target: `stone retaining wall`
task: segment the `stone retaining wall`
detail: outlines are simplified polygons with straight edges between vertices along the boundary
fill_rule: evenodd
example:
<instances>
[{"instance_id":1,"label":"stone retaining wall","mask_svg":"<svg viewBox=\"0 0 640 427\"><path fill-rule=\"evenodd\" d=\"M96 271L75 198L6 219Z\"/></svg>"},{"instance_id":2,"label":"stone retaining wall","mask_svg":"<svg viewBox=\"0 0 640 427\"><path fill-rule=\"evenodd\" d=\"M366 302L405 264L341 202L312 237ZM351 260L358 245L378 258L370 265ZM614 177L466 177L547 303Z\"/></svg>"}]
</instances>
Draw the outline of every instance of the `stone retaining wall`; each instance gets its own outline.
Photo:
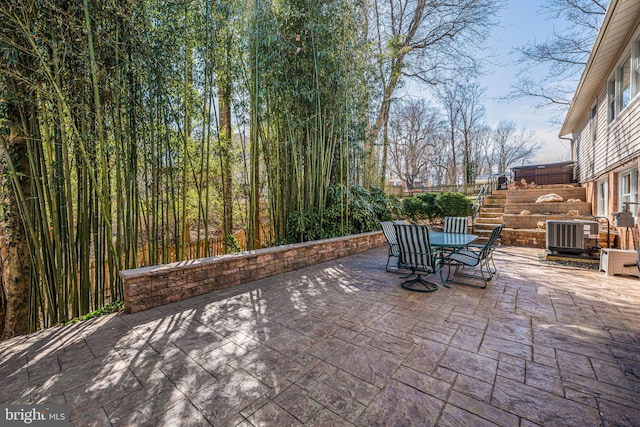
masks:
<instances>
[{"instance_id":1,"label":"stone retaining wall","mask_svg":"<svg viewBox=\"0 0 640 427\"><path fill-rule=\"evenodd\" d=\"M382 231L354 235L262 249L233 254L120 271L124 286L125 310L132 313L241 284L372 249L383 245L385 241Z\"/></svg>"},{"instance_id":2,"label":"stone retaining wall","mask_svg":"<svg viewBox=\"0 0 640 427\"><path fill-rule=\"evenodd\" d=\"M500 236L501 245L540 248L546 248L546 230L529 229L531 230L522 229L504 228L503 229Z\"/></svg>"}]
</instances>

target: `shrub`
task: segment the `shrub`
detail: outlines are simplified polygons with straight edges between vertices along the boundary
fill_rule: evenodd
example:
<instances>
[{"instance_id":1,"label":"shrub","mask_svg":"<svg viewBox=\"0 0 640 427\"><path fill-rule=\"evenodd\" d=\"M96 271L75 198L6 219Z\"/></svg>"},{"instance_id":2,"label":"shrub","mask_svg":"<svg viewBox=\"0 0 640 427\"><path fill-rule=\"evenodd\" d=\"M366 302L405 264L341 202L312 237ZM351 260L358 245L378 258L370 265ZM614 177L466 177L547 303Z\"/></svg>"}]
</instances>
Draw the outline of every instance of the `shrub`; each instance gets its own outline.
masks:
<instances>
[{"instance_id":1,"label":"shrub","mask_svg":"<svg viewBox=\"0 0 640 427\"><path fill-rule=\"evenodd\" d=\"M443 218L447 216L464 217L468 216L472 214L472 202L465 196L461 193L457 192L444 192L438 194L437 203L440 209L440 217Z\"/></svg>"},{"instance_id":2,"label":"shrub","mask_svg":"<svg viewBox=\"0 0 640 427\"><path fill-rule=\"evenodd\" d=\"M427 204L417 197L412 197L403 199L402 203L402 207L404 215L413 221L427 218L427 211L428 209Z\"/></svg>"},{"instance_id":3,"label":"shrub","mask_svg":"<svg viewBox=\"0 0 640 427\"><path fill-rule=\"evenodd\" d=\"M434 222L442 219L446 216L469 216L472 212L472 203L461 193L440 192L442 193L422 193L410 198L403 199L402 204L402 208L404 215L413 221L424 219Z\"/></svg>"},{"instance_id":4,"label":"shrub","mask_svg":"<svg viewBox=\"0 0 640 427\"><path fill-rule=\"evenodd\" d=\"M426 206L426 210L425 215L427 219L431 222L435 221L434 220L443 216L441 207L439 203L439 198L441 193L422 193L415 196L423 201Z\"/></svg>"},{"instance_id":5,"label":"shrub","mask_svg":"<svg viewBox=\"0 0 640 427\"><path fill-rule=\"evenodd\" d=\"M306 241L339 236L346 234L353 234L377 230L380 228L379 222L391 219L391 202L381 189L375 187L368 190L361 186L355 186L348 188L341 184L333 184L328 189L326 206L322 215L316 211L292 212L289 217L287 233L287 243Z\"/></svg>"}]
</instances>

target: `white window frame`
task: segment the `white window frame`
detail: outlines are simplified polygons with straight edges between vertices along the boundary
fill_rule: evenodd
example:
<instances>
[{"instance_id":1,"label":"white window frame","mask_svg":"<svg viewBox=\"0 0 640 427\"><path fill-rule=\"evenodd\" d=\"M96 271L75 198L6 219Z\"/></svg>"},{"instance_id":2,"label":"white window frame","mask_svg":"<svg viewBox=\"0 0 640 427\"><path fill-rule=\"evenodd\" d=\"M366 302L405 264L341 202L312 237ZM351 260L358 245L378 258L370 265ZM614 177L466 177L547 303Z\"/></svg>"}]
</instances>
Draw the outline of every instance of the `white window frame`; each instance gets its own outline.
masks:
<instances>
[{"instance_id":1,"label":"white window frame","mask_svg":"<svg viewBox=\"0 0 640 427\"><path fill-rule=\"evenodd\" d=\"M597 182L596 194L597 202L597 216L606 217L609 215L608 208L608 179L604 179Z\"/></svg>"},{"instance_id":2,"label":"white window frame","mask_svg":"<svg viewBox=\"0 0 640 427\"><path fill-rule=\"evenodd\" d=\"M638 170L636 166L634 168L623 171L618 174L618 207L620 212L622 212L624 207L624 202L638 202ZM637 221L638 216L638 204L629 204L629 210Z\"/></svg>"},{"instance_id":3,"label":"white window frame","mask_svg":"<svg viewBox=\"0 0 640 427\"><path fill-rule=\"evenodd\" d=\"M624 58L614 70L607 83L607 118L609 123L616 119L631 103L635 97L640 94L640 39L636 39L631 43L622 57ZM625 82L625 70L628 70L628 80Z\"/></svg>"},{"instance_id":4,"label":"white window frame","mask_svg":"<svg viewBox=\"0 0 640 427\"><path fill-rule=\"evenodd\" d=\"M640 93L640 40L637 40L632 43L631 56L631 97L632 99Z\"/></svg>"}]
</instances>

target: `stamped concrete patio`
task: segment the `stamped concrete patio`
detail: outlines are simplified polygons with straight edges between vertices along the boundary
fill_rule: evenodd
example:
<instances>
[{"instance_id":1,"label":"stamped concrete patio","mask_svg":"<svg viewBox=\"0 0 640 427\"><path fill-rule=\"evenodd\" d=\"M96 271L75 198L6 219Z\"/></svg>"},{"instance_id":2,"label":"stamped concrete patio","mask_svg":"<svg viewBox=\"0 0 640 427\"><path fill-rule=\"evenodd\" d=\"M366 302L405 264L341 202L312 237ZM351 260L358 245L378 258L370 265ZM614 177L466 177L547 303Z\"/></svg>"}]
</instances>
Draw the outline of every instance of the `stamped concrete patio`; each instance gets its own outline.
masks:
<instances>
[{"instance_id":1,"label":"stamped concrete patio","mask_svg":"<svg viewBox=\"0 0 640 427\"><path fill-rule=\"evenodd\" d=\"M640 425L640 281L634 278L606 277L602 272L541 264L536 258L540 250L504 247L495 254L500 274L486 289L458 285L429 294L413 293L400 288L398 274L384 273L385 247L132 315L121 313L0 343L0 403L59 403L68 405L73 425L137 425L292 426L297 425L486 426L635 426Z\"/></svg>"}]
</instances>

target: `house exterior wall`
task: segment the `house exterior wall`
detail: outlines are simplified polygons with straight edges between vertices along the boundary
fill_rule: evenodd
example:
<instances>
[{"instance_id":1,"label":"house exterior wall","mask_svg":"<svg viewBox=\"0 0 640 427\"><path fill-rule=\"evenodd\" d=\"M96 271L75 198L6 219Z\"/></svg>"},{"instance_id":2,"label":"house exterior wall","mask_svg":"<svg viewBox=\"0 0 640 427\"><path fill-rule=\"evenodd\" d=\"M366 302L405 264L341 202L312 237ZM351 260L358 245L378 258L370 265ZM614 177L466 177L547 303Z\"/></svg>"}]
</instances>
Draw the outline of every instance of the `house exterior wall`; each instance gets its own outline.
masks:
<instances>
[{"instance_id":1,"label":"house exterior wall","mask_svg":"<svg viewBox=\"0 0 640 427\"><path fill-rule=\"evenodd\" d=\"M637 189L638 185L637 172L640 168L640 82L631 77L630 99L624 109L617 108L615 117L611 120L610 103L613 83L621 66L631 59L631 75L636 67L640 71L640 26L637 24L625 39L625 44L619 47L619 54L610 65L610 72L606 80L601 82L597 95L588 109L583 111L579 126L573 133L574 143L574 176L586 189L587 201L591 202L593 215L597 215L599 203L606 198L606 215L614 225L614 213L620 212L621 172L635 174L636 195L630 198L637 203ZM625 249L634 247L633 236L627 228L619 228L616 246ZM608 187L606 197L599 195L604 181ZM634 215L638 224L638 207L631 205ZM595 123L596 137L593 138L593 123ZM619 97L619 93L617 88L614 96Z\"/></svg>"},{"instance_id":2,"label":"house exterior wall","mask_svg":"<svg viewBox=\"0 0 640 427\"><path fill-rule=\"evenodd\" d=\"M622 166L640 155L640 96L636 96L621 114L610 123L607 123L606 96L598 97L597 107L597 137L594 143L591 139L590 119L585 117L579 131L575 134L576 176L579 182L583 183L597 180L612 169Z\"/></svg>"}]
</instances>

